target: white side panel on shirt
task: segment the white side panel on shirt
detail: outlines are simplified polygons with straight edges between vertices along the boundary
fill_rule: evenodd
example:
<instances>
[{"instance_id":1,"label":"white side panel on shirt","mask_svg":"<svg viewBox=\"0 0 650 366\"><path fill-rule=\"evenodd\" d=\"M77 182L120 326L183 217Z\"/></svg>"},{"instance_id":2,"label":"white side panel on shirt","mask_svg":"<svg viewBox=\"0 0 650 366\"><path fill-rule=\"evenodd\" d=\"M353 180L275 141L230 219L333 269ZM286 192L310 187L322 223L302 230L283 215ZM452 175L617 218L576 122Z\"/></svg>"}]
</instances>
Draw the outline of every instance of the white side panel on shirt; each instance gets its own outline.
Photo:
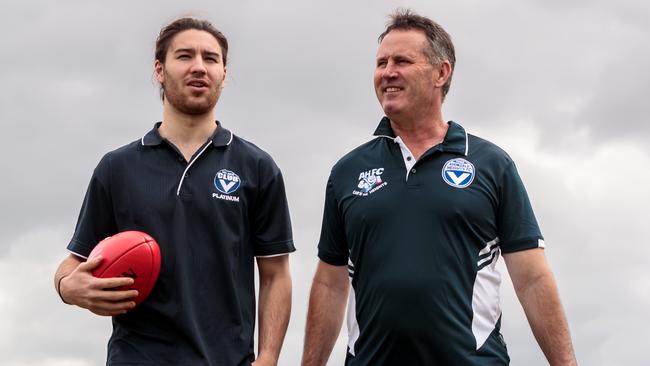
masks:
<instances>
[{"instance_id":1,"label":"white side panel on shirt","mask_svg":"<svg viewBox=\"0 0 650 366\"><path fill-rule=\"evenodd\" d=\"M355 351L354 346L356 342L359 337L359 327L358 322L356 318L356 308L355 293L354 289L350 283L350 291L347 312L348 341L349 353L355 357ZM350 276L350 282L352 279Z\"/></svg>"},{"instance_id":2,"label":"white side panel on shirt","mask_svg":"<svg viewBox=\"0 0 650 366\"><path fill-rule=\"evenodd\" d=\"M478 350L485 342L494 329L498 320L501 315L500 300L500 290L501 276L496 266L500 253L500 248L494 244L498 244L498 238L486 244L485 248L480 251L479 255L490 253L488 257L478 261L477 265L480 266L487 262L491 262L478 271L473 288L472 305L473 312L472 325L472 332L476 341L476 349Z\"/></svg>"}]
</instances>

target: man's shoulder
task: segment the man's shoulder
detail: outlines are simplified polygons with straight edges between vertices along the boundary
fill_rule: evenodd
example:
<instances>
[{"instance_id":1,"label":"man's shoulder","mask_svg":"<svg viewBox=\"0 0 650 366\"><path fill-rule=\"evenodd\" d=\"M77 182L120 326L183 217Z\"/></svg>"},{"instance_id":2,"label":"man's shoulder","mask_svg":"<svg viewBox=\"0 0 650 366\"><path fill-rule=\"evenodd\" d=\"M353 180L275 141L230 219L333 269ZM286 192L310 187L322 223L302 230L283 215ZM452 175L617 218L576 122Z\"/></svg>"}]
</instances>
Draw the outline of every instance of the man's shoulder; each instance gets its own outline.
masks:
<instances>
[{"instance_id":1,"label":"man's shoulder","mask_svg":"<svg viewBox=\"0 0 650 366\"><path fill-rule=\"evenodd\" d=\"M122 156L129 156L139 151L143 145L141 139L138 139L121 146L109 151L104 155L115 156L117 157Z\"/></svg>"},{"instance_id":2,"label":"man's shoulder","mask_svg":"<svg viewBox=\"0 0 650 366\"><path fill-rule=\"evenodd\" d=\"M277 167L275 161L271 155L254 143L248 140L236 135L233 132L232 136L231 147L235 149L236 155L246 163L258 165L264 167L264 166Z\"/></svg>"},{"instance_id":3,"label":"man's shoulder","mask_svg":"<svg viewBox=\"0 0 650 366\"><path fill-rule=\"evenodd\" d=\"M339 171L346 170L351 167L355 167L370 160L375 160L378 156L378 149L381 149L386 137L379 136L355 148L344 155L336 162L332 168L332 173L339 172Z\"/></svg>"},{"instance_id":4,"label":"man's shoulder","mask_svg":"<svg viewBox=\"0 0 650 366\"><path fill-rule=\"evenodd\" d=\"M141 141L142 140L138 139L109 151L105 153L99 163L99 166L110 164L115 161L118 160L132 159L134 156L140 149L142 145Z\"/></svg>"},{"instance_id":5,"label":"man's shoulder","mask_svg":"<svg viewBox=\"0 0 650 366\"><path fill-rule=\"evenodd\" d=\"M512 159L506 151L494 143L490 141L472 134L467 133L468 139L467 143L468 145L467 151L469 157L480 158L487 161L508 163L512 162Z\"/></svg>"}]
</instances>

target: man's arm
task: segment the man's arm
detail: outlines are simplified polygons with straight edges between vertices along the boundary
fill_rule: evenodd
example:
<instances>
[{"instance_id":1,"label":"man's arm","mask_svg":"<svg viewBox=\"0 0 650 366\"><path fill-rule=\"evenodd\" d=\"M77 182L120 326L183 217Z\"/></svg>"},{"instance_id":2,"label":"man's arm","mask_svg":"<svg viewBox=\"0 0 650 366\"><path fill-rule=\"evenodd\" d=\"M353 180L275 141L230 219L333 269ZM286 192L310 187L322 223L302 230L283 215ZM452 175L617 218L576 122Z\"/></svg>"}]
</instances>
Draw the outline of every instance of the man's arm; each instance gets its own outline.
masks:
<instances>
[{"instance_id":1,"label":"man's arm","mask_svg":"<svg viewBox=\"0 0 650 366\"><path fill-rule=\"evenodd\" d=\"M258 356L253 365L258 366L277 365L278 359L289 321L291 310L292 284L289 268L289 255L283 255L270 258L258 257L257 261L259 273L259 307Z\"/></svg>"},{"instance_id":2,"label":"man's arm","mask_svg":"<svg viewBox=\"0 0 650 366\"><path fill-rule=\"evenodd\" d=\"M349 283L347 266L334 266L319 260L318 268L314 277L310 295L302 363L303 366L319 366L326 365L341 328L345 312L346 301L348 297Z\"/></svg>"},{"instance_id":3,"label":"man's arm","mask_svg":"<svg viewBox=\"0 0 650 366\"><path fill-rule=\"evenodd\" d=\"M137 290L115 290L116 287L133 285L133 279L128 277L110 278L97 278L92 275L92 270L99 266L102 260L101 256L88 261L84 261L75 255L71 254L60 263L54 277L54 285L61 298L65 303L78 306L89 310L97 315L110 316L122 314L134 307L135 303L131 300L138 295Z\"/></svg>"},{"instance_id":4,"label":"man's arm","mask_svg":"<svg viewBox=\"0 0 650 366\"><path fill-rule=\"evenodd\" d=\"M560 300L555 280L544 254L543 249L539 248L504 254L504 259L517 295L527 317L533 333L547 360L552 366L561 365L577 365L567 322Z\"/></svg>"}]
</instances>

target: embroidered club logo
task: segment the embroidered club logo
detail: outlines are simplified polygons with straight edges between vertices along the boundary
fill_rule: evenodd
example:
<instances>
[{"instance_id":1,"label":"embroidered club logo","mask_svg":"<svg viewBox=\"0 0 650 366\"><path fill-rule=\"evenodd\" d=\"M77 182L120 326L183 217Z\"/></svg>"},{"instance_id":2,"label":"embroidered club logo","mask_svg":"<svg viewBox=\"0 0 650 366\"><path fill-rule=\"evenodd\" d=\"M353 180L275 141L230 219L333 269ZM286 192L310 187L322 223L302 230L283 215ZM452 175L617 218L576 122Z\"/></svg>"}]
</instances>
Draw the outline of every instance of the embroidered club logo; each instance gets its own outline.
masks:
<instances>
[{"instance_id":1,"label":"embroidered club logo","mask_svg":"<svg viewBox=\"0 0 650 366\"><path fill-rule=\"evenodd\" d=\"M472 163L462 158L456 158L450 160L445 163L442 169L442 176L444 181L452 187L461 188L466 188L473 182L475 175L475 169Z\"/></svg>"},{"instance_id":2,"label":"embroidered club logo","mask_svg":"<svg viewBox=\"0 0 650 366\"><path fill-rule=\"evenodd\" d=\"M225 169L220 169L215 176L214 181L215 188L220 192L224 194L230 194L235 192L240 187L241 181L240 177L235 173L229 170Z\"/></svg>"},{"instance_id":3,"label":"embroidered club logo","mask_svg":"<svg viewBox=\"0 0 650 366\"><path fill-rule=\"evenodd\" d=\"M381 176L384 172L384 168L376 168L361 172L359 175L357 187L352 193L359 196L366 196L373 193L382 188L386 186L388 183L382 180Z\"/></svg>"}]
</instances>

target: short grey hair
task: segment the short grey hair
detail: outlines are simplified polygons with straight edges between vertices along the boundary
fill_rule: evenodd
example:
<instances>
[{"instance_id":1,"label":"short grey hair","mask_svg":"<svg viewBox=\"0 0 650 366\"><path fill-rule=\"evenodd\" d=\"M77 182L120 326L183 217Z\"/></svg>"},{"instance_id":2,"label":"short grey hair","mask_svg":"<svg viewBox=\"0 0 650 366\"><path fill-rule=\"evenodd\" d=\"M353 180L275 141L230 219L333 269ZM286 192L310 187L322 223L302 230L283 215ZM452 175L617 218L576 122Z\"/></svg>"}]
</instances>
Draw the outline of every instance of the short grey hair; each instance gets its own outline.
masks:
<instances>
[{"instance_id":1,"label":"short grey hair","mask_svg":"<svg viewBox=\"0 0 650 366\"><path fill-rule=\"evenodd\" d=\"M394 30L418 30L423 32L427 39L428 46L424 51L431 64L438 65L446 60L451 64L451 74L442 89L443 96L441 97L444 99L450 88L451 81L456 61L454 45L449 34L437 23L427 17L421 16L409 9L399 9L390 15L390 19L384 32L379 36L378 41L381 42L388 33Z\"/></svg>"}]
</instances>

